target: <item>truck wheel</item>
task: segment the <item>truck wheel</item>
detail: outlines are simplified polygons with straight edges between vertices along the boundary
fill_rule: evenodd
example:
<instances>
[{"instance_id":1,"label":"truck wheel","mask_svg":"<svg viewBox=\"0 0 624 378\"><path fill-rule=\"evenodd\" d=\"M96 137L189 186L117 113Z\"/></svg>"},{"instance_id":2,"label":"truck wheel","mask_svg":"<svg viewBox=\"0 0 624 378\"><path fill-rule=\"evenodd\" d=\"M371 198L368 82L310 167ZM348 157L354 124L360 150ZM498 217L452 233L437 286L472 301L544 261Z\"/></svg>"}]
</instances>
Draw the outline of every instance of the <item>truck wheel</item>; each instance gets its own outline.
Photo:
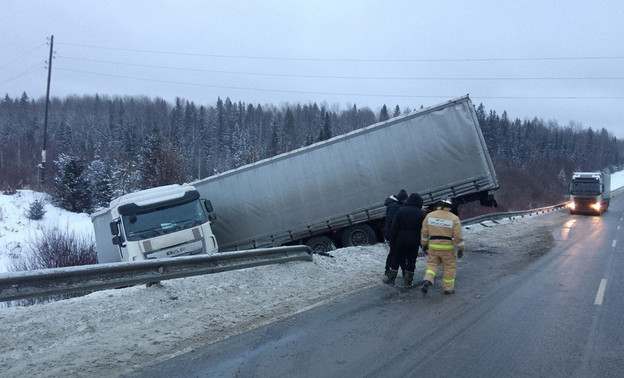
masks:
<instances>
[{"instance_id":1,"label":"truck wheel","mask_svg":"<svg viewBox=\"0 0 624 378\"><path fill-rule=\"evenodd\" d=\"M312 250L313 253L326 253L332 250L335 250L336 248L333 242L329 237L323 236L317 236L309 239L306 243Z\"/></svg>"},{"instance_id":2,"label":"truck wheel","mask_svg":"<svg viewBox=\"0 0 624 378\"><path fill-rule=\"evenodd\" d=\"M367 245L373 244L377 242L377 238L375 232L372 227L367 224L361 224L352 226L343 231L342 236L342 243L343 247Z\"/></svg>"}]
</instances>

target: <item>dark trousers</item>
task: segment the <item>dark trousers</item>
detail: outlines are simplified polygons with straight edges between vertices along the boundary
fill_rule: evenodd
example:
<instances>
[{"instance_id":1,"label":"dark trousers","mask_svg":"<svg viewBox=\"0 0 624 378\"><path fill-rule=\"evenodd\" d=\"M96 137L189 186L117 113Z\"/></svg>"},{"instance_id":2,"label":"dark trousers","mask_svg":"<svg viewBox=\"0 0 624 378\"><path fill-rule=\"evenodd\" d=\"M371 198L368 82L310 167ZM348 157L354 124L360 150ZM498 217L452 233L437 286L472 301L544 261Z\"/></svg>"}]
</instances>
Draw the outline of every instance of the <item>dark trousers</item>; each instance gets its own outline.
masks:
<instances>
[{"instance_id":1,"label":"dark trousers","mask_svg":"<svg viewBox=\"0 0 624 378\"><path fill-rule=\"evenodd\" d=\"M390 250L386 259L385 269L386 273L390 268L392 264L393 260L393 259L396 254L393 249L391 245L389 248ZM406 264L405 260L400 260L399 263L400 268L404 271L406 271ZM398 266L397 268L394 270L398 270Z\"/></svg>"},{"instance_id":2,"label":"dark trousers","mask_svg":"<svg viewBox=\"0 0 624 378\"><path fill-rule=\"evenodd\" d=\"M414 272L418 253L419 245L409 245L397 244L391 247L392 255L390 266L390 268L394 270L398 270L399 266L405 271Z\"/></svg>"}]
</instances>

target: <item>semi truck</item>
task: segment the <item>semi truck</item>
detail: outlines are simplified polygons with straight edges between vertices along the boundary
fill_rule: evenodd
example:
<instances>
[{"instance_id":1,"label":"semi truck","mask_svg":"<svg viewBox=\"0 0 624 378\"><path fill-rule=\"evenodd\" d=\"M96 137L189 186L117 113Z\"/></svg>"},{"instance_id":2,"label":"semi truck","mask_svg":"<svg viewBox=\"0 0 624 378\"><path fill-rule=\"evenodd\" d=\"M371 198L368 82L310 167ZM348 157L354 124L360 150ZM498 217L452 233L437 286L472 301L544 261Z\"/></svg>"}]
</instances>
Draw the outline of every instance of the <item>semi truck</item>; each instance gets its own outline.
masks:
<instances>
[{"instance_id":1,"label":"semi truck","mask_svg":"<svg viewBox=\"0 0 624 378\"><path fill-rule=\"evenodd\" d=\"M600 215L608 209L611 195L610 190L610 174L605 171L595 171L593 172L573 172L569 188L570 200L567 205L571 214L595 214Z\"/></svg>"},{"instance_id":2,"label":"semi truck","mask_svg":"<svg viewBox=\"0 0 624 378\"><path fill-rule=\"evenodd\" d=\"M497 206L492 192L500 186L470 98L468 95L375 124L267 159L190 183L202 196L212 202L217 219L213 225L213 231L219 243L220 251L226 251L293 244L307 244L316 252L325 252L334 248L370 244L382 241L385 216L384 199L403 188L409 193L419 193L428 205L444 197L451 197L456 205L477 201L486 206Z\"/></svg>"},{"instance_id":3,"label":"semi truck","mask_svg":"<svg viewBox=\"0 0 624 378\"><path fill-rule=\"evenodd\" d=\"M220 252L297 244L309 245L318 254L339 247L366 245L382 241L385 216L384 200L390 195L404 189L409 193L419 193L427 205L450 196L456 206L478 200L483 206L497 206L492 192L500 186L470 99L468 95L369 126L317 143L183 185L150 189L125 196L111 202L110 208L93 216L99 262L131 261L196 253L209 253Z\"/></svg>"},{"instance_id":4,"label":"semi truck","mask_svg":"<svg viewBox=\"0 0 624 378\"><path fill-rule=\"evenodd\" d=\"M211 228L210 224L215 218L210 201L201 199L197 190L192 186L175 184L148 189L125 195L113 200L107 208L91 215L94 228L98 263L133 261L207 253L214 253L218 251L218 245Z\"/></svg>"}]
</instances>

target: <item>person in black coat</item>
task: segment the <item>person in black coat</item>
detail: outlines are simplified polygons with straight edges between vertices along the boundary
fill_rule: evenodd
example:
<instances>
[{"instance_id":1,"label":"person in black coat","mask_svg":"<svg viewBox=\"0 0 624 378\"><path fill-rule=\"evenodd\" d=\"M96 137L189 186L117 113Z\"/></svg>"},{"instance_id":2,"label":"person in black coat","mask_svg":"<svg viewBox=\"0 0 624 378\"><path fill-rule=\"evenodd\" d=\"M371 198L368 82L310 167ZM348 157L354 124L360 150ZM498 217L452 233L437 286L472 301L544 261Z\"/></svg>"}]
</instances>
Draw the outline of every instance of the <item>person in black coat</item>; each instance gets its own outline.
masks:
<instances>
[{"instance_id":1,"label":"person in black coat","mask_svg":"<svg viewBox=\"0 0 624 378\"><path fill-rule=\"evenodd\" d=\"M401 262L406 261L404 269L404 278L406 286L412 286L416 261L418 252L421 242L421 236L422 224L426 216L425 210L422 210L423 203L423 199L416 193L412 193L404 204L397 212L393 220L390 235L390 247L393 252L392 260L388 274L384 278L383 282L389 284L394 284L398 271Z\"/></svg>"},{"instance_id":2,"label":"person in black coat","mask_svg":"<svg viewBox=\"0 0 624 378\"><path fill-rule=\"evenodd\" d=\"M385 226L384 231L384 236L387 241L391 240L390 239L390 234L393 220L396 213L403 203L407 200L408 196L407 192L402 188L397 195L392 195L387 198L384 203L386 210ZM386 261L384 273L386 275L388 273L392 259L393 253L392 248L390 248ZM406 264L400 264L401 269L405 272L404 265Z\"/></svg>"}]
</instances>

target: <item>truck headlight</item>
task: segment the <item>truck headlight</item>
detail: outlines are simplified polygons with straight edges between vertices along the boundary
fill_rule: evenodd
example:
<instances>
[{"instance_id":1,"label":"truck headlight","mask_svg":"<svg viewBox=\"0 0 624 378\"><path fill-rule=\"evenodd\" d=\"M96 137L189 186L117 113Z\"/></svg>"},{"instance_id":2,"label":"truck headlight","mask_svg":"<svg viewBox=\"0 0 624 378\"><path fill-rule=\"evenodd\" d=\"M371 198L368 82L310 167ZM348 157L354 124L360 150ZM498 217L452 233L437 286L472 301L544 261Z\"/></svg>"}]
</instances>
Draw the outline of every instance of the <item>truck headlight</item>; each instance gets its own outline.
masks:
<instances>
[{"instance_id":1,"label":"truck headlight","mask_svg":"<svg viewBox=\"0 0 624 378\"><path fill-rule=\"evenodd\" d=\"M601 207L601 203L600 202L596 202L591 205L591 206L594 210L599 211L600 211Z\"/></svg>"},{"instance_id":2,"label":"truck headlight","mask_svg":"<svg viewBox=\"0 0 624 378\"><path fill-rule=\"evenodd\" d=\"M572 210L575 210L575 205L574 201L571 201L567 203L566 206L567 207Z\"/></svg>"}]
</instances>

